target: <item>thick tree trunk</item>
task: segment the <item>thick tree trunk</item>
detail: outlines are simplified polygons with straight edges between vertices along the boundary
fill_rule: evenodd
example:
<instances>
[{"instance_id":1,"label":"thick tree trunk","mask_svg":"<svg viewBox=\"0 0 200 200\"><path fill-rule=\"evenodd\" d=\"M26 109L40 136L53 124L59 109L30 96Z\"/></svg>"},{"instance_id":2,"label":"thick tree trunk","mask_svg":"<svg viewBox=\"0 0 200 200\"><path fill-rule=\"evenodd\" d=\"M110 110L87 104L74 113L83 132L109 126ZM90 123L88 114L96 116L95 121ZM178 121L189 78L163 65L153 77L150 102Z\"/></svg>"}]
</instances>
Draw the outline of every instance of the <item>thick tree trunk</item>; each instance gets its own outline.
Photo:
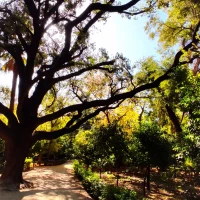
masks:
<instances>
[{"instance_id":1,"label":"thick tree trunk","mask_svg":"<svg viewBox=\"0 0 200 200\"><path fill-rule=\"evenodd\" d=\"M22 175L24 164L24 162L29 150L28 146L28 142L23 142L18 140L18 141L8 143L7 141L6 146L7 153L6 160L6 164L1 176L0 181L0 189L11 190L18 190L20 187L20 183L24 183Z\"/></svg>"}]
</instances>

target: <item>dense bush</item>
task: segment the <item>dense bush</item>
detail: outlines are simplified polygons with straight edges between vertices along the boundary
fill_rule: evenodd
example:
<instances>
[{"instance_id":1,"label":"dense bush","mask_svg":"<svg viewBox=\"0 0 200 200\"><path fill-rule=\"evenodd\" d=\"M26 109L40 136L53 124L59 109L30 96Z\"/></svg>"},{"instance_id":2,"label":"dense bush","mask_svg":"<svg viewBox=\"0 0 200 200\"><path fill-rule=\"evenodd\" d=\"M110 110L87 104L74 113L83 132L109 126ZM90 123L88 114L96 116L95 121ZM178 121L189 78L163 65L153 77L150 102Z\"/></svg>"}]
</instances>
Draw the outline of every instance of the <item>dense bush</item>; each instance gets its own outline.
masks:
<instances>
[{"instance_id":1,"label":"dense bush","mask_svg":"<svg viewBox=\"0 0 200 200\"><path fill-rule=\"evenodd\" d=\"M99 199L106 200L135 200L136 198L136 192L134 192L134 191L123 188L117 187L113 185L106 185L103 189L101 194L101 198Z\"/></svg>"},{"instance_id":2,"label":"dense bush","mask_svg":"<svg viewBox=\"0 0 200 200\"><path fill-rule=\"evenodd\" d=\"M154 167L159 167L162 171L166 171L166 170L172 163L173 159L172 158L173 153L172 148L172 143L166 138L166 134L155 124L149 123L145 123L140 126L140 128L134 133L133 138L133 140L131 148L132 153L131 151L132 156L130 157L134 158L134 164L143 167L149 165L149 164Z\"/></svg>"},{"instance_id":3,"label":"dense bush","mask_svg":"<svg viewBox=\"0 0 200 200\"><path fill-rule=\"evenodd\" d=\"M74 149L74 154L76 158L81 161L87 166L97 167L101 175L101 171L105 169L114 168L116 171L126 164L129 159L128 137L125 131L123 131L122 126L118 124L115 121L107 125L103 125L99 127L94 127L93 129L85 131L83 130L79 131L75 138L73 147Z\"/></svg>"},{"instance_id":4,"label":"dense bush","mask_svg":"<svg viewBox=\"0 0 200 200\"><path fill-rule=\"evenodd\" d=\"M31 158L26 158L24 164L24 169L25 171L30 169L31 167L32 162L33 164L33 159Z\"/></svg>"},{"instance_id":5,"label":"dense bush","mask_svg":"<svg viewBox=\"0 0 200 200\"><path fill-rule=\"evenodd\" d=\"M90 170L92 169L85 169L84 165L80 163L76 160L75 162L74 160L74 169L75 173L80 180L82 181L83 185L87 191L92 197L93 199L98 200L136 200L136 192L127 189L116 187L112 185L108 185L100 182L100 179Z\"/></svg>"},{"instance_id":6,"label":"dense bush","mask_svg":"<svg viewBox=\"0 0 200 200\"><path fill-rule=\"evenodd\" d=\"M79 180L81 180L84 187L91 196L95 199L99 199L99 196L101 196L101 191L103 187L103 185L100 181L99 177L94 174L91 170L92 169L87 169L87 171L84 167L84 165L83 163L79 163L79 161L75 160L73 164L73 166L75 173Z\"/></svg>"}]
</instances>

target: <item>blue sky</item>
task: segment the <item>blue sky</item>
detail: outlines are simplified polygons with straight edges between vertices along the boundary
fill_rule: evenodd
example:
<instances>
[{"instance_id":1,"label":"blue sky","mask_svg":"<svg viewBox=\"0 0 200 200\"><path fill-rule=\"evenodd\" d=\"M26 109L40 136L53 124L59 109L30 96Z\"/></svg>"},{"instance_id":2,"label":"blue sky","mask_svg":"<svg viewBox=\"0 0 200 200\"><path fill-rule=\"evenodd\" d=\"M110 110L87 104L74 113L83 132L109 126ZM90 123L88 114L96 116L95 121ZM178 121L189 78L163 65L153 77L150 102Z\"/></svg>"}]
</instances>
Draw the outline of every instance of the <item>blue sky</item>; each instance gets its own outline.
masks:
<instances>
[{"instance_id":1,"label":"blue sky","mask_svg":"<svg viewBox=\"0 0 200 200\"><path fill-rule=\"evenodd\" d=\"M122 18L118 13L112 13L110 17L105 24L101 23L103 24L98 25L98 31L94 31L91 39L96 43L97 49L102 47L106 49L110 55L114 55L118 52L121 53L131 61L131 64L146 57L151 56L157 57L158 55L156 51L157 46L157 42L149 39L148 35L144 32L144 27L148 19L147 17L142 17L138 16L136 20L132 18L133 19L128 19L124 17ZM11 82L5 81L10 79L12 75L8 76L2 75L0 73L0 78L1 82L8 83L5 85L11 85Z\"/></svg>"},{"instance_id":2,"label":"blue sky","mask_svg":"<svg viewBox=\"0 0 200 200\"><path fill-rule=\"evenodd\" d=\"M100 31L94 33L93 37L92 35L92 41L93 39L96 43L97 47L101 47L106 48L108 52L112 55L116 54L116 52L123 53L123 55L131 60L131 63L134 63L136 61L143 59L145 57L152 56L156 56L157 52L156 51L157 46L157 42L150 40L148 36L144 31L144 27L148 19L147 17L138 17L138 19L137 20L133 19L122 18L119 14L112 14L105 25L100 25L100 28L99 26Z\"/></svg>"}]
</instances>

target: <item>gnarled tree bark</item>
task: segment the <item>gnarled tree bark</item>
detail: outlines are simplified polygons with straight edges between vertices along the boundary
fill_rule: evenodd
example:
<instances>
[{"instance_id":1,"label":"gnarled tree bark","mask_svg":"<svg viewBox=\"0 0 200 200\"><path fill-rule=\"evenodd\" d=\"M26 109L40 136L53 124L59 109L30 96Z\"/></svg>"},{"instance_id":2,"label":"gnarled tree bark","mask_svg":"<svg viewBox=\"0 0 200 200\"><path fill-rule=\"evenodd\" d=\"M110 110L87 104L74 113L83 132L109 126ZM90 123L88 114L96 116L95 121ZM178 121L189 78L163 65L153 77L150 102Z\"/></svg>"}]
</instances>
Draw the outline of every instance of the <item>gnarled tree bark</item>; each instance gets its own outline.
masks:
<instances>
[{"instance_id":1,"label":"gnarled tree bark","mask_svg":"<svg viewBox=\"0 0 200 200\"><path fill-rule=\"evenodd\" d=\"M6 150L6 163L2 173L2 176L0 178L0 189L11 190L18 190L20 187L20 183L23 184L24 182L22 174L23 171L25 158L27 157L31 145L30 136L29 138L24 134L16 134L15 132L15 137L12 138L12 139L5 142Z\"/></svg>"}]
</instances>

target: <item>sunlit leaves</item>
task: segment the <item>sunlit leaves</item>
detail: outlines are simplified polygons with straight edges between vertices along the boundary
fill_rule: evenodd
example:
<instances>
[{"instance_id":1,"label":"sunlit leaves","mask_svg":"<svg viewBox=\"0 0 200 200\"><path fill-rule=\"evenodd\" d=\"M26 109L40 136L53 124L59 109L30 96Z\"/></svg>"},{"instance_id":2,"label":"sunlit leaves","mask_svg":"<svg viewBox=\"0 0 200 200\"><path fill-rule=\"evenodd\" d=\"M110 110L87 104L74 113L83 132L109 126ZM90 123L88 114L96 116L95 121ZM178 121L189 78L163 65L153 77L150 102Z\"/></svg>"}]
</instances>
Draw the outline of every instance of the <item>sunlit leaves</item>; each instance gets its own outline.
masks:
<instances>
[{"instance_id":1,"label":"sunlit leaves","mask_svg":"<svg viewBox=\"0 0 200 200\"><path fill-rule=\"evenodd\" d=\"M136 85L140 85L146 83L154 81L157 78L162 74L164 73L164 71L160 65L159 64L159 63L155 61L152 57L149 57L138 63L138 67L140 68L139 72L137 73L135 77L136 81Z\"/></svg>"},{"instance_id":2,"label":"sunlit leaves","mask_svg":"<svg viewBox=\"0 0 200 200\"><path fill-rule=\"evenodd\" d=\"M147 22L146 29L149 34L151 38L158 37L159 41L159 53L164 54L168 54L172 49L182 49L191 41L196 27L199 20L200 20L199 15L200 9L198 1L187 0L189 1L178 0L168 1L169 0L164 1L160 0L162 1L158 1L158 6L162 12L155 15L150 18L149 22ZM183 52L182 61L190 61L194 57L199 56L199 47L195 47Z\"/></svg>"},{"instance_id":3,"label":"sunlit leaves","mask_svg":"<svg viewBox=\"0 0 200 200\"><path fill-rule=\"evenodd\" d=\"M139 160L141 159L135 155L137 161L142 165L152 164L153 166L157 166L161 168L161 170L165 170L171 163L172 159L171 160L172 152L171 145L168 139L162 136L163 132L159 130L161 129L159 127L154 124L148 123L144 123L133 136L137 138L135 145L137 149L137 151L142 152L143 158L143 160Z\"/></svg>"}]
</instances>

